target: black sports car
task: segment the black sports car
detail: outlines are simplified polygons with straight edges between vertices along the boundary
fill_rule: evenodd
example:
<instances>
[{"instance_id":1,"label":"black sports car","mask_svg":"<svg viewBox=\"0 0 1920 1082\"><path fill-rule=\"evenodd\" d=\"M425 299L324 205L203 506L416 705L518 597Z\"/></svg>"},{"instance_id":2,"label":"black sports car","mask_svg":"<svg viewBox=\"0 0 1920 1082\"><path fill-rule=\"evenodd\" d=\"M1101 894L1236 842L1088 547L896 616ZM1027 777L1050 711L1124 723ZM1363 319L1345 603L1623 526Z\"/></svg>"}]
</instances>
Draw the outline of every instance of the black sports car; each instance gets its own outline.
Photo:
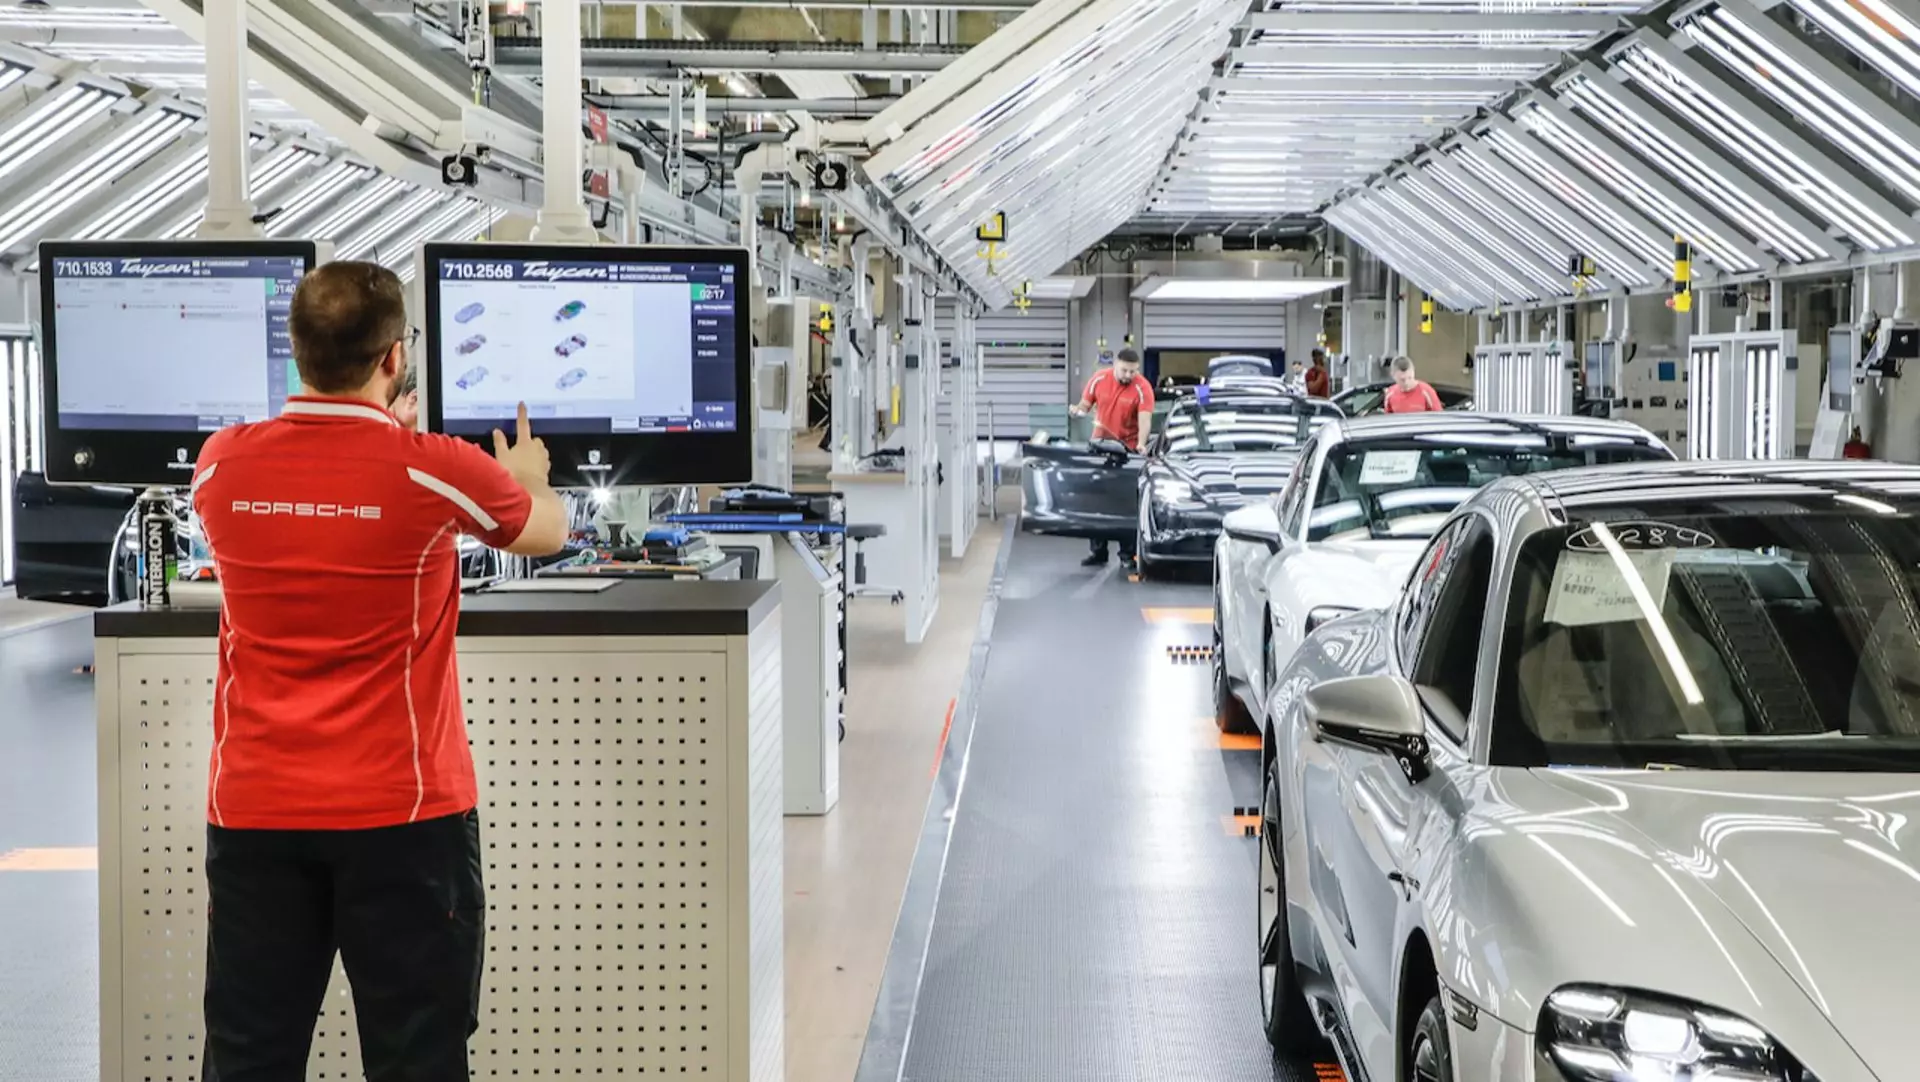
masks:
<instances>
[{"instance_id":1,"label":"black sports car","mask_svg":"<svg viewBox=\"0 0 1920 1082\"><path fill-rule=\"evenodd\" d=\"M1338 411L1326 401L1268 394L1246 395L1214 393L1180 401L1169 413L1163 430L1151 436L1145 455L1130 454L1116 441L1096 441L1089 445L1029 443L1024 448L1022 529L1035 533L1134 541L1143 576L1169 563L1211 561L1222 516L1250 500L1269 497L1283 487L1292 474L1300 448L1317 425L1339 418Z\"/></svg>"},{"instance_id":2,"label":"black sports car","mask_svg":"<svg viewBox=\"0 0 1920 1082\"><path fill-rule=\"evenodd\" d=\"M1394 386L1392 381L1384 380L1354 386L1335 395L1332 400L1346 416L1355 417L1374 415L1383 411L1386 392ZM1471 410L1473 406L1471 390L1441 385L1432 385L1445 410Z\"/></svg>"}]
</instances>

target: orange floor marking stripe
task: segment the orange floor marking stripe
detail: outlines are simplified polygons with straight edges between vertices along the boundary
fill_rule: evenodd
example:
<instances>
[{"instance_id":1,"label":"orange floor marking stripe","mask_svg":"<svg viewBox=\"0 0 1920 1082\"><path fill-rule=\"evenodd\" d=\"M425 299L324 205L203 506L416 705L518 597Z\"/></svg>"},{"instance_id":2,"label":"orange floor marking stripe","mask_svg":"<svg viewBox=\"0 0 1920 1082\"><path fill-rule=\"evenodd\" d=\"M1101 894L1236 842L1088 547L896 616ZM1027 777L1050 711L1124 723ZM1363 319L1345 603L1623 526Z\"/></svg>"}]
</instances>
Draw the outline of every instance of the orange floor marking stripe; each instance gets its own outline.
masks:
<instances>
[{"instance_id":1,"label":"orange floor marking stripe","mask_svg":"<svg viewBox=\"0 0 1920 1082\"><path fill-rule=\"evenodd\" d=\"M1257 815L1226 815L1221 817L1222 828L1230 836L1234 837L1257 836L1260 828L1260 821Z\"/></svg>"},{"instance_id":2,"label":"orange floor marking stripe","mask_svg":"<svg viewBox=\"0 0 1920 1082\"><path fill-rule=\"evenodd\" d=\"M1151 607L1143 607L1141 611L1144 618L1148 623L1211 624L1213 617L1212 607L1179 607L1173 608Z\"/></svg>"},{"instance_id":3,"label":"orange floor marking stripe","mask_svg":"<svg viewBox=\"0 0 1920 1082\"><path fill-rule=\"evenodd\" d=\"M1218 745L1221 750L1230 751L1259 751L1262 747L1262 738L1255 734L1242 734L1218 733Z\"/></svg>"},{"instance_id":4,"label":"orange floor marking stripe","mask_svg":"<svg viewBox=\"0 0 1920 1082\"><path fill-rule=\"evenodd\" d=\"M0 853L0 872L19 871L63 871L96 870L98 865L97 849L90 847L68 847L64 848L37 848L15 849Z\"/></svg>"},{"instance_id":5,"label":"orange floor marking stripe","mask_svg":"<svg viewBox=\"0 0 1920 1082\"><path fill-rule=\"evenodd\" d=\"M1346 1082L1346 1076L1341 1068L1337 1064L1327 1063L1315 1063L1314 1068L1317 1082Z\"/></svg>"}]
</instances>

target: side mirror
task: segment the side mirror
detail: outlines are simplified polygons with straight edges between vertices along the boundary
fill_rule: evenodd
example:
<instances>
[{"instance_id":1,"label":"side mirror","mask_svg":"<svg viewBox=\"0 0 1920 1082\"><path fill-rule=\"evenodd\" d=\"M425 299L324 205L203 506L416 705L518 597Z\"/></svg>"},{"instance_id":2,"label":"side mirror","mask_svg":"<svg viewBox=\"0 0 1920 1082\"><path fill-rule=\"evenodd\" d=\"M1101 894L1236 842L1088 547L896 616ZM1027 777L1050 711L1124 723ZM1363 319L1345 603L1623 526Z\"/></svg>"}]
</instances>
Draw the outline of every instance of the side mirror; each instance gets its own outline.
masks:
<instances>
[{"instance_id":1,"label":"side mirror","mask_svg":"<svg viewBox=\"0 0 1920 1082\"><path fill-rule=\"evenodd\" d=\"M1392 756L1412 783L1417 783L1430 774L1424 712L1413 684L1389 673L1328 680L1309 689L1304 696L1304 709L1316 738Z\"/></svg>"},{"instance_id":2,"label":"side mirror","mask_svg":"<svg viewBox=\"0 0 1920 1082\"><path fill-rule=\"evenodd\" d=\"M1107 455L1122 460L1126 459L1131 453L1127 447L1118 440L1110 439L1095 439L1089 441L1089 449L1094 452Z\"/></svg>"},{"instance_id":3,"label":"side mirror","mask_svg":"<svg viewBox=\"0 0 1920 1082\"><path fill-rule=\"evenodd\" d=\"M1277 515L1271 505L1263 502L1245 506L1229 512L1222 520L1223 531L1232 540L1265 545L1269 552L1277 552L1281 545L1281 535Z\"/></svg>"}]
</instances>

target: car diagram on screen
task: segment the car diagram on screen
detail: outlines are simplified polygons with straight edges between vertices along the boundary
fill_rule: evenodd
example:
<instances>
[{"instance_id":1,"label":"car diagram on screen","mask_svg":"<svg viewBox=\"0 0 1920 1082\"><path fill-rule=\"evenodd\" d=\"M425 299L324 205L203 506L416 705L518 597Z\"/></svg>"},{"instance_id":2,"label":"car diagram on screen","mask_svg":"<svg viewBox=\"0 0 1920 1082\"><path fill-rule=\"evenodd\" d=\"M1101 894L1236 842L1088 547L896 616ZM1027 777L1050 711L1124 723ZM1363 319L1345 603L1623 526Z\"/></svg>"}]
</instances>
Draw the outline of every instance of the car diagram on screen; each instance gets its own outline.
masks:
<instances>
[{"instance_id":1,"label":"car diagram on screen","mask_svg":"<svg viewBox=\"0 0 1920 1082\"><path fill-rule=\"evenodd\" d=\"M484 304L475 302L464 306L455 314L454 318L457 323L465 324L477 318L485 312Z\"/></svg>"},{"instance_id":2,"label":"car diagram on screen","mask_svg":"<svg viewBox=\"0 0 1920 1082\"><path fill-rule=\"evenodd\" d=\"M462 341L456 348L456 354L463 356L474 353L487 343L486 335L476 334Z\"/></svg>"},{"instance_id":3,"label":"car diagram on screen","mask_svg":"<svg viewBox=\"0 0 1920 1082\"><path fill-rule=\"evenodd\" d=\"M558 379L555 384L556 388L564 391L576 386L586 379L587 373L584 368L575 368L570 370Z\"/></svg>"},{"instance_id":4,"label":"car diagram on screen","mask_svg":"<svg viewBox=\"0 0 1920 1082\"><path fill-rule=\"evenodd\" d=\"M562 306L555 314L554 318L556 322L570 320L580 315L586 308L585 302L581 300L573 300Z\"/></svg>"},{"instance_id":5,"label":"car diagram on screen","mask_svg":"<svg viewBox=\"0 0 1920 1082\"><path fill-rule=\"evenodd\" d=\"M471 389L484 380L488 373L488 369L483 366L477 366L464 373L456 382L456 386L463 390Z\"/></svg>"},{"instance_id":6,"label":"car diagram on screen","mask_svg":"<svg viewBox=\"0 0 1920 1082\"><path fill-rule=\"evenodd\" d=\"M584 335L574 334L561 342L554 347L554 352L561 357L567 357L588 345Z\"/></svg>"}]
</instances>

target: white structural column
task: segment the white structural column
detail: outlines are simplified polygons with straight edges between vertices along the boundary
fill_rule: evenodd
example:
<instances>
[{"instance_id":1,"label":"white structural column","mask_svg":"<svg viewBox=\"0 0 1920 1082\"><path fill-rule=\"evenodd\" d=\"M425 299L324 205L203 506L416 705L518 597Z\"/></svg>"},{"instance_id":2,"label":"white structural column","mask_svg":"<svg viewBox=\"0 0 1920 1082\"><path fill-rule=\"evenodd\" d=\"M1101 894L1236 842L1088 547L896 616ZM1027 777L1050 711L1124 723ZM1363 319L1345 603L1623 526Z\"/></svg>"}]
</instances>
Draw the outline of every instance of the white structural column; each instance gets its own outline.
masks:
<instances>
[{"instance_id":1,"label":"white structural column","mask_svg":"<svg viewBox=\"0 0 1920 1082\"><path fill-rule=\"evenodd\" d=\"M542 130L544 199L531 239L539 243L590 244L599 240L584 203L580 180L584 166L583 141L581 134L581 101L582 69L580 0L548 0L540 6L541 25L543 122Z\"/></svg>"},{"instance_id":2,"label":"white structural column","mask_svg":"<svg viewBox=\"0 0 1920 1082\"><path fill-rule=\"evenodd\" d=\"M243 239L263 236L250 195L246 58L248 49L246 18L247 0L206 0L204 5L206 92L206 115L208 127L208 205L197 235L209 239Z\"/></svg>"}]
</instances>

